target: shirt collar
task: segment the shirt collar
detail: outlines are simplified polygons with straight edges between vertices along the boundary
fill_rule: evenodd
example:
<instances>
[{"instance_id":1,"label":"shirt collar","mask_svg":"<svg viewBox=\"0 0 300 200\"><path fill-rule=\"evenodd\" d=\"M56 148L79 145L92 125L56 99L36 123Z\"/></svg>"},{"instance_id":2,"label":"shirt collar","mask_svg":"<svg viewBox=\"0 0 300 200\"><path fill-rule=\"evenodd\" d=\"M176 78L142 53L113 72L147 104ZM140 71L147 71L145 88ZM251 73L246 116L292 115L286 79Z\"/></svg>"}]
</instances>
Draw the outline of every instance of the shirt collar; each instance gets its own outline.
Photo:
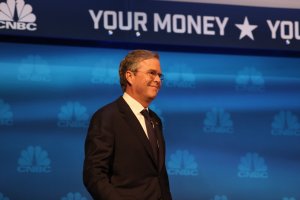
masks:
<instances>
[{"instance_id":1,"label":"shirt collar","mask_svg":"<svg viewBox=\"0 0 300 200\"><path fill-rule=\"evenodd\" d=\"M144 109L145 109L140 103L128 94L125 92L124 91L123 98L129 106L134 113L135 115L140 114L141 114L140 112ZM149 109L147 108L146 108L147 110Z\"/></svg>"}]
</instances>

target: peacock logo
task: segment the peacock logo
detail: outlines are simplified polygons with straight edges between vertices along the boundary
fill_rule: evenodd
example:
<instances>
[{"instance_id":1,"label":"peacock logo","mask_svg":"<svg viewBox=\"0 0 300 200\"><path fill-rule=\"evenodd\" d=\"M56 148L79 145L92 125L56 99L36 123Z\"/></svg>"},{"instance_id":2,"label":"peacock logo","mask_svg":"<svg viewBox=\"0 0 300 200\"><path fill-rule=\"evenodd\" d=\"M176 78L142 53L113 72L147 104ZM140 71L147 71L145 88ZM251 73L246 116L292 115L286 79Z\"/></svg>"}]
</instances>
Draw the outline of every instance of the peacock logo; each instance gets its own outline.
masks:
<instances>
[{"instance_id":1,"label":"peacock logo","mask_svg":"<svg viewBox=\"0 0 300 200\"><path fill-rule=\"evenodd\" d=\"M24 0L7 0L5 4L5 2L0 3L0 30L3 29L19 30L36 31L37 29L36 18L35 14L32 13L33 9L31 5L25 3Z\"/></svg>"}]
</instances>

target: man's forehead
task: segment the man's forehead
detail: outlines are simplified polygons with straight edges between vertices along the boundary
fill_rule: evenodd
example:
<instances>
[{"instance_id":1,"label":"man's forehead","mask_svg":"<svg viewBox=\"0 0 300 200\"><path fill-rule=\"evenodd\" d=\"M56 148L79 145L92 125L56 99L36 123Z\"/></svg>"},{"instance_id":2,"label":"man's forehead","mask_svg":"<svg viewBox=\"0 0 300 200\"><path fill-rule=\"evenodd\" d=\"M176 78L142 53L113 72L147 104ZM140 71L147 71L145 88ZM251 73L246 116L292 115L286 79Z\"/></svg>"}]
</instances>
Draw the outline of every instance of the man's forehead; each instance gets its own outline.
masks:
<instances>
[{"instance_id":1,"label":"man's forehead","mask_svg":"<svg viewBox=\"0 0 300 200\"><path fill-rule=\"evenodd\" d=\"M140 62L139 61L138 67L146 67L150 69L157 70L159 68L160 70L160 63L158 59L154 58L150 59L147 59Z\"/></svg>"}]
</instances>

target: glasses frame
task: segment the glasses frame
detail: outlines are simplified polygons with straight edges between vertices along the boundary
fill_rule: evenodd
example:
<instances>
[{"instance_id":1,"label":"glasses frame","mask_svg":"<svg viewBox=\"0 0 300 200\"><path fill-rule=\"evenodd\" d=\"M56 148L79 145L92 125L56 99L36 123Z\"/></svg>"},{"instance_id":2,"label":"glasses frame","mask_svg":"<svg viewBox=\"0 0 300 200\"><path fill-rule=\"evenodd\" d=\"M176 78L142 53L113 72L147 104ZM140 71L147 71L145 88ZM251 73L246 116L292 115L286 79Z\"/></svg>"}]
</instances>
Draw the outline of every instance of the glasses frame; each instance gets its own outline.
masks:
<instances>
[{"instance_id":1,"label":"glasses frame","mask_svg":"<svg viewBox=\"0 0 300 200\"><path fill-rule=\"evenodd\" d=\"M138 71L133 71L137 73L138 72L144 73L148 75L150 78L154 80L156 77L157 75L159 77L162 82L164 79L164 74L160 73L156 72L158 71L152 70L144 71L136 70Z\"/></svg>"}]
</instances>

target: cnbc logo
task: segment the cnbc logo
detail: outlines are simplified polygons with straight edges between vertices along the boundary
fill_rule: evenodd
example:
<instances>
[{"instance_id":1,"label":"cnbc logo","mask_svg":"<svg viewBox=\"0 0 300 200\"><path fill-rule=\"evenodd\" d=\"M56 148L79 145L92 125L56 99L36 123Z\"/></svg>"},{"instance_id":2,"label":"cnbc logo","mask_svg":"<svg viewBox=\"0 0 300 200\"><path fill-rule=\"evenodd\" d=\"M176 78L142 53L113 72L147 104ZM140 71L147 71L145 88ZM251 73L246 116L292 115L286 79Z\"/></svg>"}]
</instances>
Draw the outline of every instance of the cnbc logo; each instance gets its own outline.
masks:
<instances>
[{"instance_id":1,"label":"cnbc logo","mask_svg":"<svg viewBox=\"0 0 300 200\"><path fill-rule=\"evenodd\" d=\"M235 80L236 82L236 90L239 91L252 91L257 92L255 91L262 92L264 89L264 79L261 73L254 68L252 67L247 67L240 71L239 72Z\"/></svg>"},{"instance_id":2,"label":"cnbc logo","mask_svg":"<svg viewBox=\"0 0 300 200\"><path fill-rule=\"evenodd\" d=\"M234 132L233 127L233 123L231 119L231 115L227 112L223 111L225 110L221 108L213 108L212 110L206 113L206 117L204 121L204 124L203 131L207 133L232 133Z\"/></svg>"},{"instance_id":3,"label":"cnbc logo","mask_svg":"<svg viewBox=\"0 0 300 200\"><path fill-rule=\"evenodd\" d=\"M5 196L0 192L0 200L9 200L9 198Z\"/></svg>"},{"instance_id":4,"label":"cnbc logo","mask_svg":"<svg viewBox=\"0 0 300 200\"><path fill-rule=\"evenodd\" d=\"M294 136L300 136L300 124L297 117L292 112L288 111L281 111L273 117L275 118L274 119L271 125L272 127L272 132L271 130L272 135Z\"/></svg>"},{"instance_id":5,"label":"cnbc logo","mask_svg":"<svg viewBox=\"0 0 300 200\"><path fill-rule=\"evenodd\" d=\"M87 200L87 198L83 197L80 193L76 192L74 193L70 192L65 196L60 199L63 200Z\"/></svg>"},{"instance_id":6,"label":"cnbc logo","mask_svg":"<svg viewBox=\"0 0 300 200\"><path fill-rule=\"evenodd\" d=\"M58 121L57 123L58 127L78 128L86 128L88 125L88 120L89 116L86 111L87 109L78 102L67 102L66 105L61 106L60 112L58 115Z\"/></svg>"},{"instance_id":7,"label":"cnbc logo","mask_svg":"<svg viewBox=\"0 0 300 200\"><path fill-rule=\"evenodd\" d=\"M5 4L5 2L0 3L0 29L24 30L33 31L37 30L37 24L35 24L36 18L36 17L32 12L33 9L31 5L27 4L25 4L24 0L7 0Z\"/></svg>"},{"instance_id":8,"label":"cnbc logo","mask_svg":"<svg viewBox=\"0 0 300 200\"><path fill-rule=\"evenodd\" d=\"M296 198L292 197L286 197L282 198L282 200L296 200Z\"/></svg>"},{"instance_id":9,"label":"cnbc logo","mask_svg":"<svg viewBox=\"0 0 300 200\"><path fill-rule=\"evenodd\" d=\"M172 66L172 71L166 72L166 79L164 82L167 87L182 88L194 88L196 84L196 77L195 73L184 64L180 65L178 64L174 64L173 68Z\"/></svg>"},{"instance_id":10,"label":"cnbc logo","mask_svg":"<svg viewBox=\"0 0 300 200\"><path fill-rule=\"evenodd\" d=\"M48 157L48 153L39 146L30 146L26 149L21 151L21 155L19 159L18 160L18 164L17 171L21 173L50 173L51 171L51 161Z\"/></svg>"},{"instance_id":11,"label":"cnbc logo","mask_svg":"<svg viewBox=\"0 0 300 200\"><path fill-rule=\"evenodd\" d=\"M223 195L215 195L213 199L211 200L228 200L227 196Z\"/></svg>"},{"instance_id":12,"label":"cnbc logo","mask_svg":"<svg viewBox=\"0 0 300 200\"><path fill-rule=\"evenodd\" d=\"M265 163L265 160L256 153L247 153L245 156L241 157L239 166L238 167L238 177L243 178L268 178L268 169Z\"/></svg>"},{"instance_id":13,"label":"cnbc logo","mask_svg":"<svg viewBox=\"0 0 300 200\"><path fill-rule=\"evenodd\" d=\"M104 61L97 64L96 65L96 69L95 67L92 71L92 75L91 82L94 84L100 84L113 85L117 85L118 83L119 78L118 75L118 71L115 70L114 66L116 66L118 65L111 60L109 61Z\"/></svg>"},{"instance_id":14,"label":"cnbc logo","mask_svg":"<svg viewBox=\"0 0 300 200\"><path fill-rule=\"evenodd\" d=\"M9 126L13 125L13 114L11 110L10 105L6 103L1 99L0 100L0 126Z\"/></svg>"},{"instance_id":15,"label":"cnbc logo","mask_svg":"<svg viewBox=\"0 0 300 200\"><path fill-rule=\"evenodd\" d=\"M167 170L169 175L173 175L190 176L197 176L198 174L198 165L195 161L195 160L194 156L190 154L187 150L178 150L173 154L172 154L168 163L167 164Z\"/></svg>"},{"instance_id":16,"label":"cnbc logo","mask_svg":"<svg viewBox=\"0 0 300 200\"><path fill-rule=\"evenodd\" d=\"M18 77L17 75L18 80L23 81L45 82L47 82L51 81L51 72L49 68L48 63L44 60L38 55L33 56L32 54L30 57L29 55L26 59L22 60L22 64L20 66L18 70Z\"/></svg>"}]
</instances>

